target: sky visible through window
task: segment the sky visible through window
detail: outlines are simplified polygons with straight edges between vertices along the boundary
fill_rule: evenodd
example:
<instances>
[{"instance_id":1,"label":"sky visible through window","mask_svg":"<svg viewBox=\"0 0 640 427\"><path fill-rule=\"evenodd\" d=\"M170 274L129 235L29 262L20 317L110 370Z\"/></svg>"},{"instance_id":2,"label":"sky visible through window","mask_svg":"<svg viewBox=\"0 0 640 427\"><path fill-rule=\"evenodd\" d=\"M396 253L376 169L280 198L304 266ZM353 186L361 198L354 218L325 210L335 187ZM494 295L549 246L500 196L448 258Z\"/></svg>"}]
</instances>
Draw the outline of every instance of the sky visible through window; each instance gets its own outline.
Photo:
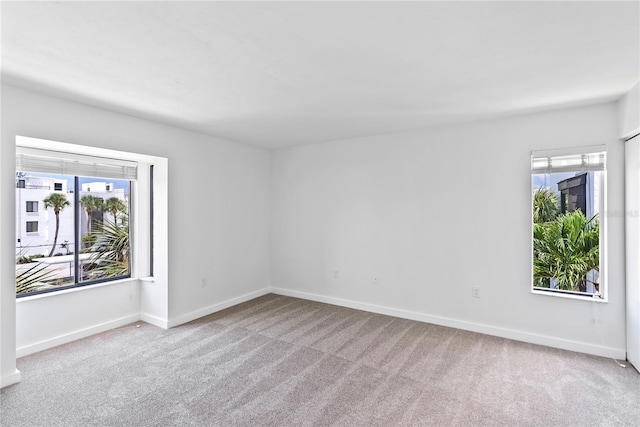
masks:
<instances>
[{"instance_id":1,"label":"sky visible through window","mask_svg":"<svg viewBox=\"0 0 640 427\"><path fill-rule=\"evenodd\" d=\"M561 181L575 176L577 172L568 172L566 173L537 174L533 174L533 189L546 188L550 188L556 192L558 192L558 188L557 184Z\"/></svg>"}]
</instances>

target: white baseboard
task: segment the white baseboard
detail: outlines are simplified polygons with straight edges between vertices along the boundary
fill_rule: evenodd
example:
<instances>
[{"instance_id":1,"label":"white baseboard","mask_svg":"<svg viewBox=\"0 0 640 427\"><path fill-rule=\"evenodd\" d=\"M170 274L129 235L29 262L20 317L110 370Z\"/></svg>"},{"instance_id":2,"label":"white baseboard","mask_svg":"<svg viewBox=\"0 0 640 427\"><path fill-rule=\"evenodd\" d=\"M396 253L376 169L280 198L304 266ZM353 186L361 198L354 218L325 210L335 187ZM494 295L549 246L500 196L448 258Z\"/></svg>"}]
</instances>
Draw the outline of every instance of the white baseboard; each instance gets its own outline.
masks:
<instances>
[{"instance_id":1,"label":"white baseboard","mask_svg":"<svg viewBox=\"0 0 640 427\"><path fill-rule=\"evenodd\" d=\"M72 332L31 344L22 347L16 348L16 357L18 358L54 347L99 333L120 327L140 320L140 315L138 314L131 315L93 326Z\"/></svg>"},{"instance_id":2,"label":"white baseboard","mask_svg":"<svg viewBox=\"0 0 640 427\"><path fill-rule=\"evenodd\" d=\"M146 313L141 313L140 316L140 320L142 321L150 324L164 329L168 329L169 327L169 322L165 319L160 318Z\"/></svg>"},{"instance_id":3,"label":"white baseboard","mask_svg":"<svg viewBox=\"0 0 640 427\"><path fill-rule=\"evenodd\" d=\"M529 343L600 356L626 360L626 349L606 347L588 343L574 341L527 332L439 316L371 304L350 300L303 292L279 288L271 288L271 292L275 294L293 297L351 308L381 314L465 330Z\"/></svg>"},{"instance_id":4,"label":"white baseboard","mask_svg":"<svg viewBox=\"0 0 640 427\"><path fill-rule=\"evenodd\" d=\"M21 373L20 371L16 369L15 372L9 375L3 376L0 380L0 388L2 388L15 384L19 383L21 380Z\"/></svg>"},{"instance_id":5,"label":"white baseboard","mask_svg":"<svg viewBox=\"0 0 640 427\"><path fill-rule=\"evenodd\" d=\"M214 313L233 306L253 299L271 293L271 288L263 288L263 289L239 296L195 311L181 315L168 321L168 327L171 328L197 319Z\"/></svg>"},{"instance_id":6,"label":"white baseboard","mask_svg":"<svg viewBox=\"0 0 640 427\"><path fill-rule=\"evenodd\" d=\"M152 325L166 329L185 323L230 307L270 293L270 288L265 288L250 293L179 316L169 321L146 313L135 314L104 323L68 333L38 342L20 347L16 349L16 358L25 356L102 332L119 327L138 321L143 321ZM5 378L3 376L2 380L4 385ZM18 379L14 382L19 382L19 372ZM15 381L7 379L6 381Z\"/></svg>"}]
</instances>

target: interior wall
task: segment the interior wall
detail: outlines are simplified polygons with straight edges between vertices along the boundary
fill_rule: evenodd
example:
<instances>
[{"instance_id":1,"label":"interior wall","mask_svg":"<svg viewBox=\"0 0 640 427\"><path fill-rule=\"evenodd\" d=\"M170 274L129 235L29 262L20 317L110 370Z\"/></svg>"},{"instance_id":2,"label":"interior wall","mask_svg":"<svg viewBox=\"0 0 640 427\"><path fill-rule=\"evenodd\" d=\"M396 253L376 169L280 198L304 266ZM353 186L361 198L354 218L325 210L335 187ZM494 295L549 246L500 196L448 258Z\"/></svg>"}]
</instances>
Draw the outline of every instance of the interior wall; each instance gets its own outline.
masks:
<instances>
[{"instance_id":1,"label":"interior wall","mask_svg":"<svg viewBox=\"0 0 640 427\"><path fill-rule=\"evenodd\" d=\"M140 319L140 287L137 280L126 280L110 284L98 285L84 292L80 291L61 292L18 299L16 306L17 331L16 342L16 357L20 357L107 330L134 322Z\"/></svg>"},{"instance_id":2,"label":"interior wall","mask_svg":"<svg viewBox=\"0 0 640 427\"><path fill-rule=\"evenodd\" d=\"M2 129L0 149L0 178L2 251L0 285L2 330L1 371L3 385L15 379L16 315L13 254L14 216L15 135L19 135L168 158L168 267L168 313L167 326L172 326L261 293L266 293L269 285L269 218L270 156L267 151L188 131L51 97L12 87L2 86ZM93 302L79 309L69 302L68 310L85 321L84 327L98 325L123 313L111 313L113 306L129 300L130 293L117 286L105 287L89 299ZM65 296L59 295L55 303L37 302L40 319L46 319L59 313L43 312L48 307L60 307ZM18 318L18 335L27 333L21 327L38 327L33 318ZM154 284L145 282L141 292L153 288ZM34 311L21 308L19 312L33 315ZM94 293L92 289L82 289L86 293Z\"/></svg>"},{"instance_id":3,"label":"interior wall","mask_svg":"<svg viewBox=\"0 0 640 427\"><path fill-rule=\"evenodd\" d=\"M625 142L625 168L626 180L625 184L626 200L626 263L627 301L626 306L627 326L627 358L640 372L640 135Z\"/></svg>"},{"instance_id":4,"label":"interior wall","mask_svg":"<svg viewBox=\"0 0 640 427\"><path fill-rule=\"evenodd\" d=\"M617 106L612 103L424 130L285 149L272 153L272 285L276 292L360 308L522 340L606 356L624 357L625 344L624 201L624 147L618 140ZM608 150L607 252L609 303L570 299L531 293L531 198L530 151L606 143ZM472 298L472 286L480 287L480 298Z\"/></svg>"},{"instance_id":5,"label":"interior wall","mask_svg":"<svg viewBox=\"0 0 640 427\"><path fill-rule=\"evenodd\" d=\"M626 236L626 279L627 303L626 310L627 322L626 326L627 336L627 358L640 372L640 134L640 92L640 83L638 83L626 94L619 100L620 138L626 140L625 147L625 186L626 198L625 202Z\"/></svg>"},{"instance_id":6,"label":"interior wall","mask_svg":"<svg viewBox=\"0 0 640 427\"><path fill-rule=\"evenodd\" d=\"M640 133L640 82L639 82L619 100L619 116L620 138L627 139L639 133Z\"/></svg>"}]
</instances>

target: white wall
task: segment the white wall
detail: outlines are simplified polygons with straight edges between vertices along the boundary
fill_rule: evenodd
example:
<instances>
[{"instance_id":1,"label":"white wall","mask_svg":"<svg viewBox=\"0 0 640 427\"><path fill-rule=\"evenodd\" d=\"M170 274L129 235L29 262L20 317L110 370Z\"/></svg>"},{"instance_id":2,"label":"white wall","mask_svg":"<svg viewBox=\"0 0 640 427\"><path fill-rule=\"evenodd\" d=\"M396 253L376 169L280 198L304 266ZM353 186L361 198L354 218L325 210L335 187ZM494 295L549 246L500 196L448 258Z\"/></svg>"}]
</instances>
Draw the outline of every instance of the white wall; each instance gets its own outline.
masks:
<instances>
[{"instance_id":1,"label":"white wall","mask_svg":"<svg viewBox=\"0 0 640 427\"><path fill-rule=\"evenodd\" d=\"M43 294L18 299L16 306L17 329L16 346L17 358L77 339L140 320L140 287L137 280L124 280L115 283L94 285L89 289L81 291L74 290L62 291L50 294Z\"/></svg>"},{"instance_id":2,"label":"white wall","mask_svg":"<svg viewBox=\"0 0 640 427\"><path fill-rule=\"evenodd\" d=\"M625 157L626 163L625 168L626 180L625 184L626 200L626 262L627 300L626 304L627 328L627 358L640 372L640 135L625 142Z\"/></svg>"},{"instance_id":3,"label":"white wall","mask_svg":"<svg viewBox=\"0 0 640 427\"><path fill-rule=\"evenodd\" d=\"M58 309L64 307L73 312L59 328L48 330L50 340L79 333L74 328L98 327L109 321L115 322L130 315L140 315L140 305L154 310L145 299L145 294L159 291L157 284L145 282L137 295L128 284L82 289L82 310L78 310L76 297L56 296L49 305L44 298L20 302L17 339L13 257L14 203L15 135L19 135L169 158L168 215L168 266L157 266L168 269L168 315L161 321L170 326L183 322L236 302L265 292L269 285L269 218L270 154L266 151L223 140L10 87L2 86L2 129L0 149L0 246L0 265L1 373L3 385L16 380L15 357L16 341L22 345L37 345L32 330L39 325L32 317L35 312L43 319L61 315ZM113 306L122 304L127 309L113 311ZM208 285L202 288L203 277ZM136 297L140 302L136 310Z\"/></svg>"},{"instance_id":4,"label":"white wall","mask_svg":"<svg viewBox=\"0 0 640 427\"><path fill-rule=\"evenodd\" d=\"M639 82L619 100L619 117L620 137L627 139L634 135L640 133L640 82Z\"/></svg>"},{"instance_id":5,"label":"white wall","mask_svg":"<svg viewBox=\"0 0 640 427\"><path fill-rule=\"evenodd\" d=\"M638 83L626 94L619 101L620 135L621 139L625 140L634 136L636 137L625 142L625 169L626 177L625 181L626 203L626 262L627 304L626 308L627 322L627 358L640 372L640 214L640 135L640 83Z\"/></svg>"},{"instance_id":6,"label":"white wall","mask_svg":"<svg viewBox=\"0 0 640 427\"><path fill-rule=\"evenodd\" d=\"M625 329L623 146L618 140L617 108L614 103L405 133L362 138L275 151L272 158L272 284L276 292L299 296L595 354L624 357ZM530 151L593 144L608 144L608 269L609 303L601 303L531 294ZM471 286L480 286L481 299L472 298ZM372 276L379 275L379 284L372 284ZM333 270L339 270L339 279L333 279Z\"/></svg>"}]
</instances>

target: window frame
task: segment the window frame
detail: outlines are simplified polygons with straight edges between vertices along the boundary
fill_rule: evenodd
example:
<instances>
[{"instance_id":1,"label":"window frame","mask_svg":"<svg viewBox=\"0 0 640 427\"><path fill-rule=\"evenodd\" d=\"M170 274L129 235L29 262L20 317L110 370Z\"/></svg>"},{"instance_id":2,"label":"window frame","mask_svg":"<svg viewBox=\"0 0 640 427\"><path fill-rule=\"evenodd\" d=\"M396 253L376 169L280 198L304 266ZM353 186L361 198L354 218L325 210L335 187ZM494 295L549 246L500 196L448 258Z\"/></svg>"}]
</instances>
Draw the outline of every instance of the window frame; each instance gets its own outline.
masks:
<instances>
[{"instance_id":1,"label":"window frame","mask_svg":"<svg viewBox=\"0 0 640 427\"><path fill-rule=\"evenodd\" d=\"M28 200L27 199L25 208L27 213L38 213L39 211L39 202L37 201L32 201ZM31 203L31 210L29 209L30 205ZM35 206L35 210L34 208Z\"/></svg>"},{"instance_id":2,"label":"window frame","mask_svg":"<svg viewBox=\"0 0 640 427\"><path fill-rule=\"evenodd\" d=\"M30 234L34 234L39 233L39 223L40 222L31 220L32 221L26 221L25 227L26 233ZM33 230L33 224L35 224L35 230ZM31 224L32 226L32 230L29 230L30 226Z\"/></svg>"},{"instance_id":3,"label":"window frame","mask_svg":"<svg viewBox=\"0 0 640 427\"><path fill-rule=\"evenodd\" d=\"M90 280L81 280L81 269L80 250L82 246L81 217L82 211L82 207L80 203L81 192L80 176L72 174L63 174L49 173L49 175L56 176L65 176L73 179L73 188L74 200L70 207L73 209L74 225L73 235L75 235L73 247L73 258L71 267L73 272L72 283L45 289L41 289L30 292L15 293L17 299L30 297L45 294L53 294L66 291L70 289L85 287L98 284L104 284L110 282L117 282L133 278L132 272L136 262L134 258L133 232L135 220L132 219L133 203L136 197L135 192L135 180L122 178L121 181L128 181L129 192L127 204L129 219L129 227L128 231L129 235L129 269L126 275L99 278ZM26 231L29 235L37 235L39 232L38 221L27 221L27 223L36 223L37 230L32 232ZM56 185L64 190L64 184L54 182L53 192L58 192L62 190L56 190ZM90 177L97 179L112 180L115 178ZM20 171L21 172L41 173L43 172L29 171ZM16 218L16 223L22 219ZM97 161L102 158L96 157ZM19 191L25 188L18 188Z\"/></svg>"},{"instance_id":4,"label":"window frame","mask_svg":"<svg viewBox=\"0 0 640 427\"><path fill-rule=\"evenodd\" d=\"M132 182L130 221L131 278L73 288L38 295L30 294L16 300L22 302L75 292L89 291L96 287L108 286L112 284L116 287L119 283L140 281L142 287L155 286L161 289L161 293L154 292L150 298L158 303L160 308L159 316L166 316L161 311L167 309L162 296L167 290L169 265L168 256L168 171L169 158L133 152L31 137L22 135L15 135L16 156L23 150L37 150L52 151L67 154L113 159L123 159L125 167L132 162L136 163L141 172L137 174L137 180ZM154 171L153 178L148 173L151 167Z\"/></svg>"},{"instance_id":5,"label":"window frame","mask_svg":"<svg viewBox=\"0 0 640 427\"><path fill-rule=\"evenodd\" d=\"M608 191L607 186L607 168L606 161L608 153L606 145L594 145L596 146L579 147L564 149L554 149L531 152L530 191L531 196L534 190L534 176L546 173L534 168L535 160L544 157L555 157L589 155L596 153L603 155L602 166L600 178L599 188L600 198L600 203L598 207L599 235L599 281L600 288L598 294L555 289L540 288L535 286L533 270L534 248L533 230L534 226L533 209L533 197L530 196L530 236L531 241L530 272L530 290L532 294L586 301L607 303L609 287L607 277L607 234L608 229L607 210ZM583 159L583 165L570 166L558 171L549 170L548 174L567 172L580 172L591 168L587 163L586 167ZM589 170L596 172L593 168Z\"/></svg>"}]
</instances>

